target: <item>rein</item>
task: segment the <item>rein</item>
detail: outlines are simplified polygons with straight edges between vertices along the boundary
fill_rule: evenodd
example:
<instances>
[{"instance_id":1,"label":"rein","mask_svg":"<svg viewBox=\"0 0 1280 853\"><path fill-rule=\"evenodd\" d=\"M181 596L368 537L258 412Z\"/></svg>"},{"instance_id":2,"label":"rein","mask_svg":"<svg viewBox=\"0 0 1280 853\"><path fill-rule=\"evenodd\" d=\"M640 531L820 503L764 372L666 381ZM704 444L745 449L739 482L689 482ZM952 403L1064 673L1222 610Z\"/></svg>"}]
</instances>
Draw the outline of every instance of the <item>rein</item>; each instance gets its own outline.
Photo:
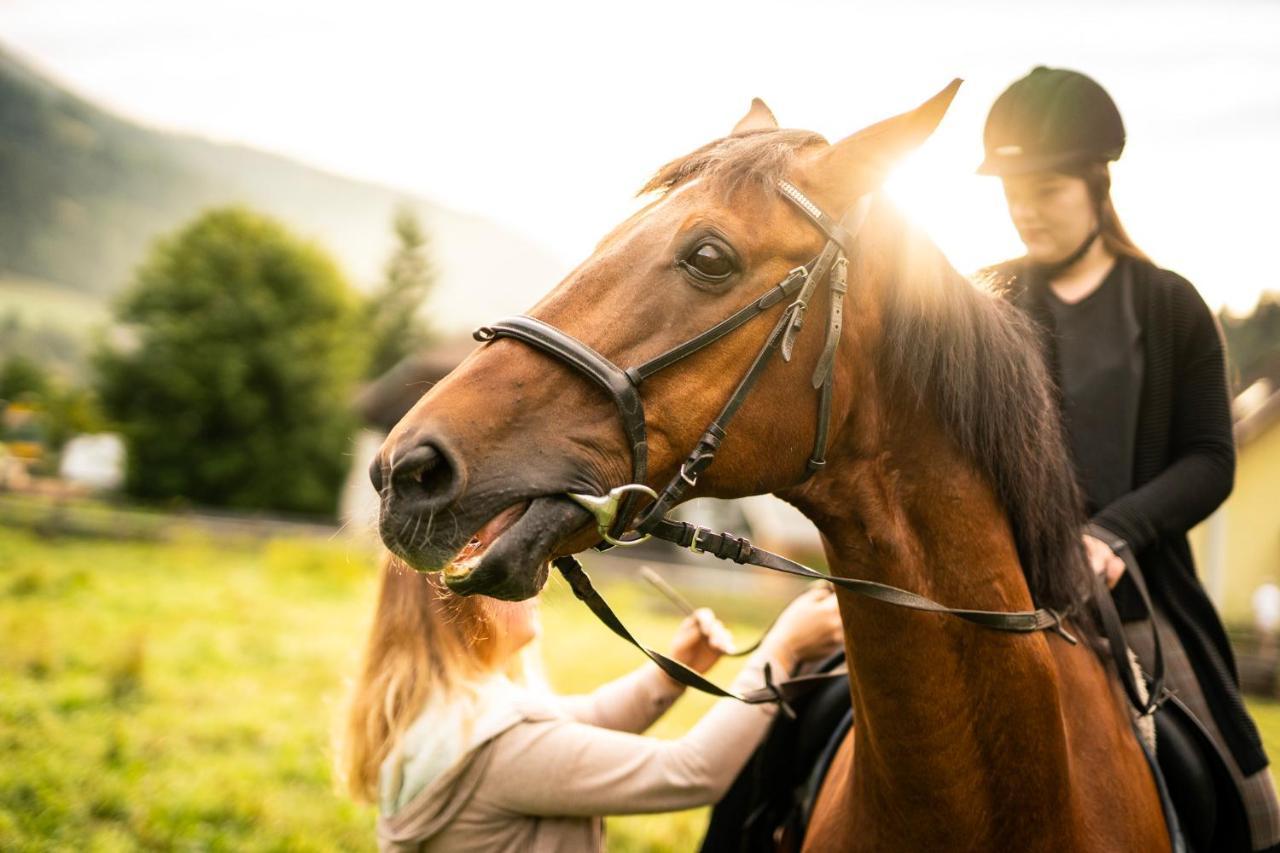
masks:
<instances>
[{"instance_id":1,"label":"rein","mask_svg":"<svg viewBox=\"0 0 1280 853\"><path fill-rule=\"evenodd\" d=\"M603 542L598 548L635 545L652 537L725 560L762 567L801 578L824 581L856 594L902 608L947 615L988 629L1016 633L1053 632L1073 645L1079 642L1063 625L1064 614L1048 608L1025 611L992 611L951 608L916 593L872 581L832 576L751 544L748 539L667 517L713 461L730 423L777 350L788 363L816 289L825 280L829 291L826 339L810 380L819 395L814 446L807 461L805 479L825 466L831 410L835 355L841 336L849 254L870 209L871 195L862 195L840 219L832 218L790 182L779 180L776 189L828 238L823 248L809 263L793 269L771 289L707 330L634 367L623 369L578 339L527 314L508 317L477 330L473 337L482 343L505 337L515 339L561 360L605 390L613 399L632 453L632 480L601 495L567 493L567 497L593 513ZM714 343L787 299L791 299L724 406L660 494L645 484L648 467L647 431L640 387L645 379ZM787 700L833 677L846 677L844 672L795 677L778 684L766 664L766 687L743 695L729 691L636 640L592 584L580 561L571 555L552 560L575 593L611 631L639 649L674 680L700 691L753 704L776 702L790 715ZM1144 713L1150 713L1163 695L1144 703L1126 660L1118 618L1104 616L1102 621L1128 697ZM653 502L638 514L636 504L643 494Z\"/></svg>"}]
</instances>

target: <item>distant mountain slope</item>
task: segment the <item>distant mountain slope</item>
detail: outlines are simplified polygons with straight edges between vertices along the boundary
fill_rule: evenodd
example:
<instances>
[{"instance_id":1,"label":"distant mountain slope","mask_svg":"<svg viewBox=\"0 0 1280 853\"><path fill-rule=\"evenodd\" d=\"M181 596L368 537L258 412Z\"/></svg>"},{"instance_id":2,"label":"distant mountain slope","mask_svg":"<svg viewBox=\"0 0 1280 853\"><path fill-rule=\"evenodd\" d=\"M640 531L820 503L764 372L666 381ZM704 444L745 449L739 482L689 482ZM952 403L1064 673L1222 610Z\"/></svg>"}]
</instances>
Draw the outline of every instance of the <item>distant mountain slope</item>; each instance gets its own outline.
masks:
<instances>
[{"instance_id":1,"label":"distant mountain slope","mask_svg":"<svg viewBox=\"0 0 1280 853\"><path fill-rule=\"evenodd\" d=\"M155 236L172 230L207 206L239 202L277 216L297 231L318 240L336 255L357 286L366 287L377 279L383 260L392 247L391 220L396 204L410 203L430 231L440 282L429 309L441 327L459 327L528 305L564 273L563 265L528 241L481 218L452 211L393 189L341 178L259 151L145 128L116 117L64 89L0 48L0 274L39 278L103 297L120 291Z\"/></svg>"}]
</instances>

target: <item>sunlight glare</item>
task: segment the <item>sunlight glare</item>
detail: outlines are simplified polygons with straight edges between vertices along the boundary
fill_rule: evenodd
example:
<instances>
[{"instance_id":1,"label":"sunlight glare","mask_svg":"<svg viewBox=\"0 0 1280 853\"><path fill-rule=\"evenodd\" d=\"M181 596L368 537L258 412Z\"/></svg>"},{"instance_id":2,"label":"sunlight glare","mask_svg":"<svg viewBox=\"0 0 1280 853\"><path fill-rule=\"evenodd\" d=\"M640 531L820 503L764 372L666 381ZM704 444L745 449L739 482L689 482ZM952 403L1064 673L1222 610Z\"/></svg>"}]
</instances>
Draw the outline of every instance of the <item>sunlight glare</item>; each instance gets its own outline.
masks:
<instances>
[{"instance_id":1,"label":"sunlight glare","mask_svg":"<svg viewBox=\"0 0 1280 853\"><path fill-rule=\"evenodd\" d=\"M923 230L943 252L954 267L968 276L981 268L1021 254L1023 249L1009 222L998 180L976 176L971 145L959 145L957 135L940 133L920 149L902 160L884 183L885 192L906 217Z\"/></svg>"}]
</instances>

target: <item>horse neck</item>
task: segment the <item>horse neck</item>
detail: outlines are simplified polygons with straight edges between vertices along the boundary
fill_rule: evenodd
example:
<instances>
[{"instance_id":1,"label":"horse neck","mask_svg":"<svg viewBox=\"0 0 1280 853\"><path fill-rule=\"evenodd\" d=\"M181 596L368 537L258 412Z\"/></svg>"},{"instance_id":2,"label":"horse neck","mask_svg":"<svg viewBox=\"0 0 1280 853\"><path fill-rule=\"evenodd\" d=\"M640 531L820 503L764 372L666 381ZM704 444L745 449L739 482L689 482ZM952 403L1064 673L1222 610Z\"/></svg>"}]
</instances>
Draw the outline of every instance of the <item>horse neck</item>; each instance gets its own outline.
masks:
<instances>
[{"instance_id":1,"label":"horse neck","mask_svg":"<svg viewBox=\"0 0 1280 853\"><path fill-rule=\"evenodd\" d=\"M922 821L915 814L900 830L925 844L967 828L971 838L988 832L1004 801L1026 810L1025 786L1034 785L1038 774L1061 781L1067 761L1058 684L1045 635L1007 634L980 628L950 617L918 613L839 591L856 719L852 790L862 805L891 802L929 802L931 819ZM1010 524L987 479L957 449L926 409L886 413L874 439L860 452L846 439L822 478L795 500L822 530L833 574L872 580L919 592L948 606L992 610L1025 610L1034 606L1020 567Z\"/></svg>"}]
</instances>

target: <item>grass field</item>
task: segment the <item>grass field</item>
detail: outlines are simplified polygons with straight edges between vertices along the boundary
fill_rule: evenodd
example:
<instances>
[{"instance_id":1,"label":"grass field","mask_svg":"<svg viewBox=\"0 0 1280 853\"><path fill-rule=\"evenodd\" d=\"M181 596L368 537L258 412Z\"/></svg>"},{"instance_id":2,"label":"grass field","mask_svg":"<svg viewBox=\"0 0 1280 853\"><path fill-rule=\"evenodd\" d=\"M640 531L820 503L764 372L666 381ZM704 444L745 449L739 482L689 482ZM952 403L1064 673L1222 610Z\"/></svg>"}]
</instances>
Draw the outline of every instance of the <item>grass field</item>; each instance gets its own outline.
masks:
<instances>
[{"instance_id":1,"label":"grass field","mask_svg":"<svg viewBox=\"0 0 1280 853\"><path fill-rule=\"evenodd\" d=\"M0 850L360 850L372 848L373 813L335 794L331 771L331 731L371 613L375 571L373 553L346 541L280 540L236 545L191 535L164 544L83 538L42 539L27 531L0 526ZM550 677L560 691L585 690L638 664L637 654L605 632L560 584L552 583L545 597L543 649ZM618 851L693 849L706 816L698 812L610 820L609 848ZM663 602L617 582L605 588L642 636L660 645L678 621ZM714 603L746 637L768 619L777 603L727 597ZM671 737L687 728L711 700L689 695L656 727L655 734ZM1253 703L1273 755L1280 749L1280 705Z\"/></svg>"},{"instance_id":2,"label":"grass field","mask_svg":"<svg viewBox=\"0 0 1280 853\"><path fill-rule=\"evenodd\" d=\"M372 848L373 813L333 792L331 732L371 614L376 566L371 552L346 542L283 540L234 546L193 536L169 543L123 542L89 538L40 539L32 533L0 526L0 850L356 850ZM606 633L558 582L545 596L545 654L552 683L562 691L586 690L639 664L638 654ZM701 835L702 812L611 820L610 850L689 850ZM650 611L631 588L608 588L643 637L662 644L678 621L660 599ZM685 697L655 731L668 737L686 729L710 703L704 696ZM756 604L725 601L721 608L748 617Z\"/></svg>"}]
</instances>

